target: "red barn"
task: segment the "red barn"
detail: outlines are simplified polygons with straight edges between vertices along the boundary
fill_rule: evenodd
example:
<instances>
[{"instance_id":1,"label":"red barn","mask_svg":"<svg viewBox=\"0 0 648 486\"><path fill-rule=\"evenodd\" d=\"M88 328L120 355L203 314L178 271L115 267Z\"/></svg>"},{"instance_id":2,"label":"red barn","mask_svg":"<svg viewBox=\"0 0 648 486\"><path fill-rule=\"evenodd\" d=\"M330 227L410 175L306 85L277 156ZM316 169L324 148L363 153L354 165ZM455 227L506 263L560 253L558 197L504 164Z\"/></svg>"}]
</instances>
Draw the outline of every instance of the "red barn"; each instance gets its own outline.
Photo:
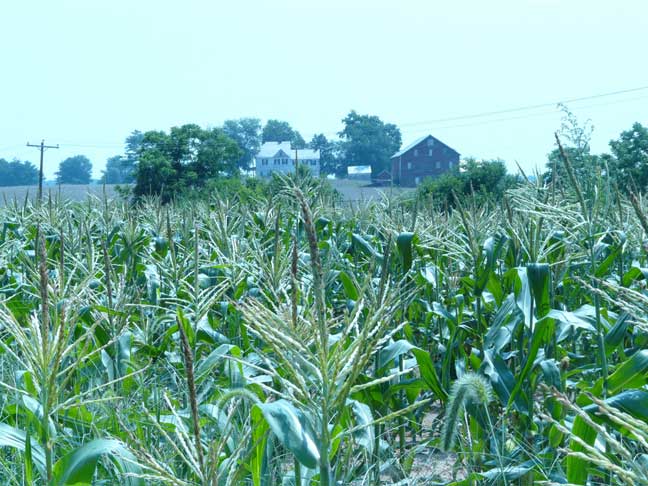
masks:
<instances>
[{"instance_id":1,"label":"red barn","mask_svg":"<svg viewBox=\"0 0 648 486\"><path fill-rule=\"evenodd\" d=\"M459 153L431 135L427 135L415 141L402 149L391 157L392 181L396 184L403 186L417 186L425 177L436 177L459 165Z\"/></svg>"}]
</instances>

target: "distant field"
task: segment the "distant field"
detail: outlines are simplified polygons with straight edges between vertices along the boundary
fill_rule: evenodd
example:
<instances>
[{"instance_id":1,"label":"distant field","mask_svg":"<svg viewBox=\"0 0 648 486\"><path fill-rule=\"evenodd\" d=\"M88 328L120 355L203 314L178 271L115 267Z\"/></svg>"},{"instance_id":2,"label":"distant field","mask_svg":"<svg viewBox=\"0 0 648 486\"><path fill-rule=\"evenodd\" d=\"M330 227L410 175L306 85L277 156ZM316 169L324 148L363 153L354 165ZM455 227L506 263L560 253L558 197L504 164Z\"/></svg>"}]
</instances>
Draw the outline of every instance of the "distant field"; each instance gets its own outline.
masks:
<instances>
[{"instance_id":1,"label":"distant field","mask_svg":"<svg viewBox=\"0 0 648 486\"><path fill-rule=\"evenodd\" d=\"M105 191L108 197L112 197L116 195L115 185L106 185L104 190L104 185L63 185L59 186L47 186L43 188L43 192L44 198L53 197L51 198L61 197L77 201L86 199L89 195L101 197L105 189ZM15 186L13 187L0 187L0 205L4 205L14 200L22 201L28 196L31 200L37 196L38 190L38 186Z\"/></svg>"},{"instance_id":2,"label":"distant field","mask_svg":"<svg viewBox=\"0 0 648 486\"><path fill-rule=\"evenodd\" d=\"M399 195L412 189L408 189L385 187L368 187L368 181L341 179L336 179L330 181L334 188L340 192L346 201L356 201L378 199L384 194L389 195ZM59 197L77 201L85 200L88 196L102 197L104 191L109 198L116 196L116 185L92 185L63 185L59 186L47 186L43 189L45 199L50 196L54 198ZM0 187L0 205L4 205L14 200L24 201L25 197L35 198L38 190L37 186L16 186L12 187Z\"/></svg>"},{"instance_id":3,"label":"distant field","mask_svg":"<svg viewBox=\"0 0 648 486\"><path fill-rule=\"evenodd\" d=\"M340 192L345 200L350 201L368 200L381 198L384 195L399 195L412 190L410 189L395 187L368 187L369 181L345 179L335 179L330 181L334 188Z\"/></svg>"}]
</instances>

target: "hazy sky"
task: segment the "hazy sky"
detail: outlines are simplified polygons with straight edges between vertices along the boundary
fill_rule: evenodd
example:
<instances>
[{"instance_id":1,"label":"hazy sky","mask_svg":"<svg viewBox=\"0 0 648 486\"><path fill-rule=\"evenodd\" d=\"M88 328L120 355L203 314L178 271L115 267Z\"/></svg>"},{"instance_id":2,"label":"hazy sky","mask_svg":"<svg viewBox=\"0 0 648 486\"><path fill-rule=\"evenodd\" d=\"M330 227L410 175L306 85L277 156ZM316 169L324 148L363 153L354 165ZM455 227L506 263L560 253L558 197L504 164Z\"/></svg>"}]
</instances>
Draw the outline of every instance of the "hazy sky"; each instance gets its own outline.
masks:
<instances>
[{"instance_id":1,"label":"hazy sky","mask_svg":"<svg viewBox=\"0 0 648 486\"><path fill-rule=\"evenodd\" d=\"M37 150L25 148L25 142L61 144L61 149L46 153L46 176L51 177L63 158L81 153L91 158L98 177L107 157L123 152L123 139L133 130L165 129L188 122L217 127L227 118L249 117L286 119L308 140L317 131L333 137L341 128L341 120L351 109L378 116L401 127L404 143L429 132L466 156L505 159L512 170L516 161L527 170L543 163L552 146L553 131L559 127L560 115L554 107L446 121L439 120L648 86L648 0L517 0L501 1L363 0L185 1L145 0L0 0L0 157L38 161ZM607 151L607 142L636 121L648 124L648 89L573 103L569 107L583 120L591 118L594 125L593 150Z\"/></svg>"}]
</instances>

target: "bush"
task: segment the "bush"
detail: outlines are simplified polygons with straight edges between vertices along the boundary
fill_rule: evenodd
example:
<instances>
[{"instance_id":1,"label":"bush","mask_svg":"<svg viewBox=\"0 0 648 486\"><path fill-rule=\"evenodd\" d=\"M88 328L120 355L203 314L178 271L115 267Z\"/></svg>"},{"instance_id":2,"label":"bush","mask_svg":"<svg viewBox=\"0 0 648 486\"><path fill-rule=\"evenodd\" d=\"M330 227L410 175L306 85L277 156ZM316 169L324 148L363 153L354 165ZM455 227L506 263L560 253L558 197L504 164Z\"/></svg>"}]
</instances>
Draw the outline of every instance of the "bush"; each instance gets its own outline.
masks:
<instances>
[{"instance_id":1,"label":"bush","mask_svg":"<svg viewBox=\"0 0 648 486\"><path fill-rule=\"evenodd\" d=\"M479 160L469 158L462 162L460 167L444 174L437 178L426 178L418 188L419 196L425 200L430 200L436 205L443 207L453 207L455 203L455 196L460 197L470 195L474 195L479 203L491 200L500 200L506 191L517 184L517 178L507 173L505 163L501 160Z\"/></svg>"}]
</instances>

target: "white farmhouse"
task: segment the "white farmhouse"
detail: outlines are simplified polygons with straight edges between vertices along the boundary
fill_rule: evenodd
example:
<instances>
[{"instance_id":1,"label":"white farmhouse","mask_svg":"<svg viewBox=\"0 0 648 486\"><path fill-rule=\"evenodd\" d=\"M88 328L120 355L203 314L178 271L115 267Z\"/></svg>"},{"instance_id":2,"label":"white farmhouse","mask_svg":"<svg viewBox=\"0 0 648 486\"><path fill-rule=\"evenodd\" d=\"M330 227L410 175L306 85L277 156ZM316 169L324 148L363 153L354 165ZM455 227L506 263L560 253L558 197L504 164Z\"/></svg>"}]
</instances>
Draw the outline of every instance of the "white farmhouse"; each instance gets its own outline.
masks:
<instances>
[{"instance_id":1,"label":"white farmhouse","mask_svg":"<svg viewBox=\"0 0 648 486\"><path fill-rule=\"evenodd\" d=\"M261 146L260 151L255 155L256 173L257 177L268 177L274 172L285 174L294 172L296 156L298 164L308 166L313 176L319 177L320 173L320 150L302 149L295 150L291 148L291 142L266 142Z\"/></svg>"}]
</instances>

